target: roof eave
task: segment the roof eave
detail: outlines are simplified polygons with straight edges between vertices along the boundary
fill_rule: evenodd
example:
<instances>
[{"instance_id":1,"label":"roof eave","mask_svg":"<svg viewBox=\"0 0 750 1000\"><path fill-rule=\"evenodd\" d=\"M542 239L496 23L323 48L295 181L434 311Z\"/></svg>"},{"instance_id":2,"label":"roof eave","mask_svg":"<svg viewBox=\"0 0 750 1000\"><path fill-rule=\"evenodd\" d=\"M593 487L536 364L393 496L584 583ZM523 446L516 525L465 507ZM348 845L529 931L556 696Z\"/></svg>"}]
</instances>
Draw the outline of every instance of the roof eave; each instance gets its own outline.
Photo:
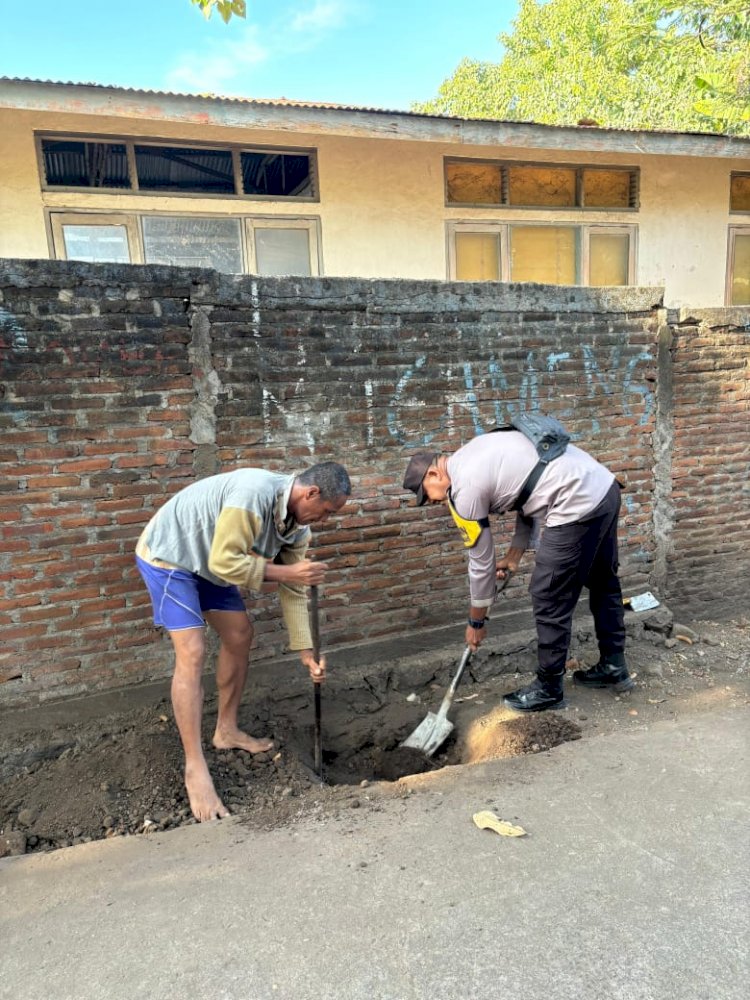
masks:
<instances>
[{"instance_id":1,"label":"roof eave","mask_svg":"<svg viewBox=\"0 0 750 1000\"><path fill-rule=\"evenodd\" d=\"M651 155L705 156L738 158L750 156L750 138L715 134L617 130L588 126L560 126L424 115L417 113L298 102L231 98L208 95L190 95L125 89L94 84L57 83L7 78L0 80L0 107L23 110L201 124L236 129L294 130L367 138L436 142L474 146L495 146Z\"/></svg>"}]
</instances>

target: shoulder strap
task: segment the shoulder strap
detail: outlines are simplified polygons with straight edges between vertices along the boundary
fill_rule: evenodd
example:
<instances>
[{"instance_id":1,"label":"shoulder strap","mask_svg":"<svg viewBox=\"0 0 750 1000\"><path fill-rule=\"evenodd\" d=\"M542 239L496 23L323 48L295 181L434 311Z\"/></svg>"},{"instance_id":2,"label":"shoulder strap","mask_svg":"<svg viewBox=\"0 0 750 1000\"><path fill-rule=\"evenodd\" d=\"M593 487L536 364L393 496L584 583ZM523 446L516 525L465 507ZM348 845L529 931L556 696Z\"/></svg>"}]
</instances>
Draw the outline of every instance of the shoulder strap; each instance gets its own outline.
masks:
<instances>
[{"instance_id":1,"label":"shoulder strap","mask_svg":"<svg viewBox=\"0 0 750 1000\"><path fill-rule=\"evenodd\" d=\"M539 461L532 470L524 484L519 494L510 509L516 511L521 510L529 498L544 471L549 463L545 462Z\"/></svg>"}]
</instances>

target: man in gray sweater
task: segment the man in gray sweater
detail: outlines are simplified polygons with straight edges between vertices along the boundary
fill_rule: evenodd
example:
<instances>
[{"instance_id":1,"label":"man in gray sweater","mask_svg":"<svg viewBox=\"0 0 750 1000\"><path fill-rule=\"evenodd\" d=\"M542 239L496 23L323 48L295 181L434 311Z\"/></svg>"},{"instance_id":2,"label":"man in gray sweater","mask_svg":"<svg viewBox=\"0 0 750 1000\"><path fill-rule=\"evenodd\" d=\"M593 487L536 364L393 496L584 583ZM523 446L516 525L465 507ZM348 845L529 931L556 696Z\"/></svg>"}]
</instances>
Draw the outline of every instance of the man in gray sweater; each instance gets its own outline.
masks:
<instances>
[{"instance_id":1,"label":"man in gray sweater","mask_svg":"<svg viewBox=\"0 0 750 1000\"><path fill-rule=\"evenodd\" d=\"M505 696L506 705L520 711L541 711L563 705L563 678L570 640L573 613L583 587L587 587L600 651L599 664L587 671L575 671L574 681L590 687L608 687L620 692L633 687L624 658L625 635L622 596L618 576L617 522L620 506L620 489L613 474L583 450L572 445L546 466L527 498L518 509L519 496L539 458L535 445L519 430L506 429L478 436L450 456L423 451L414 454L407 468L403 487L416 493L418 503L447 503L467 547L470 596L465 642L475 651L486 636L486 614L496 598L497 580L505 581L517 570L521 557L529 545L534 523L544 526L530 585L538 638L538 668L535 682ZM506 556L496 562L489 515L508 512L517 509L516 529Z\"/></svg>"},{"instance_id":2,"label":"man in gray sweater","mask_svg":"<svg viewBox=\"0 0 750 1000\"><path fill-rule=\"evenodd\" d=\"M306 587L323 583L328 565L306 558L311 536L309 524L324 521L341 510L352 491L349 476L341 465L326 461L296 476L249 468L202 479L178 492L156 513L143 530L136 549L136 563L151 596L155 624L168 630L176 658L171 692L174 712L185 754L185 783L192 812L200 822L229 815L215 789L202 749L201 732L203 695L202 674L206 653L205 629L208 623L221 637L217 664L218 714L212 745L218 749L238 748L254 754L272 749L272 741L247 735L238 728L238 711L247 675L253 631L239 587L257 592L266 581L277 583L291 650L298 650L301 661L316 683L325 679L325 662L314 658L306 602Z\"/></svg>"}]
</instances>

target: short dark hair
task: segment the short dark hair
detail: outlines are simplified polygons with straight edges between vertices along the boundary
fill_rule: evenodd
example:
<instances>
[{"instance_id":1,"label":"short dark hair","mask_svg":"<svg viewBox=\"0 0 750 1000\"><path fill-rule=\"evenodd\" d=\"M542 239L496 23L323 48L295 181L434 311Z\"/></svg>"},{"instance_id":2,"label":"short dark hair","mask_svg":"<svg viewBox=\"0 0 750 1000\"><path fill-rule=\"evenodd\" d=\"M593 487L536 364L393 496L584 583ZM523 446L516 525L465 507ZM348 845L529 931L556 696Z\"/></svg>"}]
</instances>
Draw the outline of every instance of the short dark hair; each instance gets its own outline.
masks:
<instances>
[{"instance_id":1,"label":"short dark hair","mask_svg":"<svg viewBox=\"0 0 750 1000\"><path fill-rule=\"evenodd\" d=\"M306 470L297 477L297 481L303 486L317 486L322 500L332 501L342 497L349 497L351 493L351 484L349 474L343 466L335 462L323 462L315 465Z\"/></svg>"}]
</instances>

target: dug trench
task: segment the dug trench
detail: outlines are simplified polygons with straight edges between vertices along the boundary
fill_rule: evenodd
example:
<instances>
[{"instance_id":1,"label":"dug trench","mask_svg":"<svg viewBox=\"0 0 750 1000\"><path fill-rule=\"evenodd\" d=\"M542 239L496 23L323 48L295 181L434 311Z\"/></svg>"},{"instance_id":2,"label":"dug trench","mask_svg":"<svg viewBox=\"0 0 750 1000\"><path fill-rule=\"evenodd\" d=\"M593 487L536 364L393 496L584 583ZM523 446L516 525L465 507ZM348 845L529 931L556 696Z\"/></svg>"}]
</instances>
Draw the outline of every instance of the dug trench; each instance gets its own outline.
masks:
<instances>
[{"instance_id":1,"label":"dug trench","mask_svg":"<svg viewBox=\"0 0 750 1000\"><path fill-rule=\"evenodd\" d=\"M665 607L629 619L629 661L637 687L625 697L568 686L567 708L528 716L504 709L502 695L528 680L534 663L534 635L526 630L489 643L472 660L450 711L454 732L432 758L400 745L430 711L437 711L463 648L413 656L363 669L336 669L334 657L323 691L323 785L313 770L313 684L292 661L278 675L251 674L240 721L246 731L275 740L272 752L251 755L240 751L207 750L207 760L218 791L230 811L251 826L267 829L291 825L302 817L342 814L352 808L377 808L384 796L405 796L429 783L434 772L451 768L459 781L462 767L485 761L551 751L560 744L623 726L646 725L649 720L748 698L748 623L704 623L701 632L676 625ZM134 707L126 698L118 711L100 715L84 701L68 703L49 726L24 726L36 713L17 713L0 744L0 855L36 852L118 835L150 834L193 822L182 784L182 753L169 702L163 693ZM589 628L577 628L570 669L596 661L596 646ZM215 696L208 696L204 714L204 745L209 748L216 711Z\"/></svg>"}]
</instances>

